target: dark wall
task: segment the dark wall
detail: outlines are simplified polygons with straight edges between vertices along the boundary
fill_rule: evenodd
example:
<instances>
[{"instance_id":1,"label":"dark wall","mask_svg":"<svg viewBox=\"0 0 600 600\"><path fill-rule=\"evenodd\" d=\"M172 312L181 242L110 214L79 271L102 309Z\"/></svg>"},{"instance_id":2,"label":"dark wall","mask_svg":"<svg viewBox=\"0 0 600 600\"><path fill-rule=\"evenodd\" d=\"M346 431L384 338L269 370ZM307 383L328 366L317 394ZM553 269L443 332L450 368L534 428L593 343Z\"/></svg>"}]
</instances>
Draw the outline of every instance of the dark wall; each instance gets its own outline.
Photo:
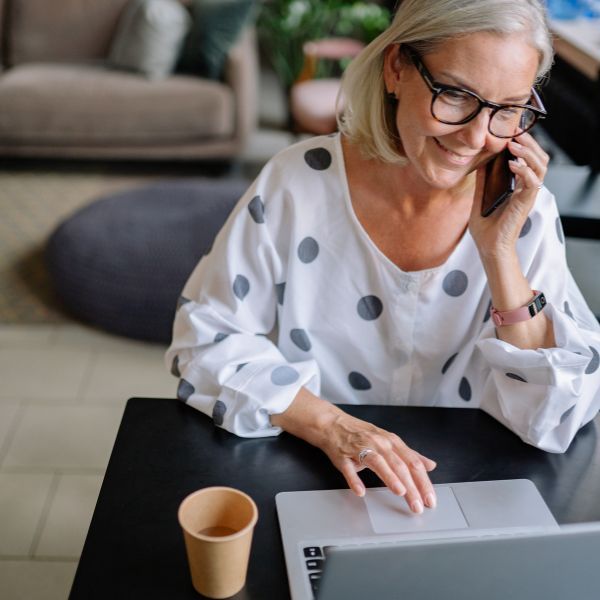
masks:
<instances>
[{"instance_id":1,"label":"dark wall","mask_svg":"<svg viewBox=\"0 0 600 600\"><path fill-rule=\"evenodd\" d=\"M557 56L547 84L543 88L543 96L549 116L543 123L544 128L558 145L565 151L574 162L580 165L592 165L596 171L600 169L600 81L593 82Z\"/></svg>"},{"instance_id":2,"label":"dark wall","mask_svg":"<svg viewBox=\"0 0 600 600\"><path fill-rule=\"evenodd\" d=\"M383 0L378 3L386 7L390 12L392 14L394 13L396 5L397 4L399 0Z\"/></svg>"}]
</instances>

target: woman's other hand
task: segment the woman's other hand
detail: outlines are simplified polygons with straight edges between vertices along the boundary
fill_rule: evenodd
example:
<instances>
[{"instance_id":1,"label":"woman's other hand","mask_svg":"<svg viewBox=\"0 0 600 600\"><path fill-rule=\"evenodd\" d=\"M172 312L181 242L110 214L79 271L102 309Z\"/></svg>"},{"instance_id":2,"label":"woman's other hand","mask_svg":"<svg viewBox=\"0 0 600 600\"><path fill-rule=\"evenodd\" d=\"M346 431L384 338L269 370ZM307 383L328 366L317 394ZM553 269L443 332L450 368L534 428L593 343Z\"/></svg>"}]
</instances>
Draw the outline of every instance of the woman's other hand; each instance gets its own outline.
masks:
<instances>
[{"instance_id":1,"label":"woman's other hand","mask_svg":"<svg viewBox=\"0 0 600 600\"><path fill-rule=\"evenodd\" d=\"M425 507L434 508L436 504L436 496L428 474L437 465L434 461L409 448L396 434L387 431L342 412L335 416L321 448L327 455L336 468L343 474L350 488L359 496L365 495L365 487L357 473L366 467L375 472L387 487L396 495L404 496L410 509L416 513L421 513ZM361 465L359 457L362 450L373 450L365 454Z\"/></svg>"},{"instance_id":2,"label":"woman's other hand","mask_svg":"<svg viewBox=\"0 0 600 600\"><path fill-rule=\"evenodd\" d=\"M434 508L436 504L436 495L428 475L436 466L435 462L411 449L396 435L352 416L303 388L285 413L271 416L271 423L320 448L343 475L351 489L359 496L365 495L365 487L358 475L359 471L369 467L395 495L404 496L412 512L421 513L425 507ZM360 453L366 449L373 452L363 452L362 465L359 460Z\"/></svg>"}]
</instances>

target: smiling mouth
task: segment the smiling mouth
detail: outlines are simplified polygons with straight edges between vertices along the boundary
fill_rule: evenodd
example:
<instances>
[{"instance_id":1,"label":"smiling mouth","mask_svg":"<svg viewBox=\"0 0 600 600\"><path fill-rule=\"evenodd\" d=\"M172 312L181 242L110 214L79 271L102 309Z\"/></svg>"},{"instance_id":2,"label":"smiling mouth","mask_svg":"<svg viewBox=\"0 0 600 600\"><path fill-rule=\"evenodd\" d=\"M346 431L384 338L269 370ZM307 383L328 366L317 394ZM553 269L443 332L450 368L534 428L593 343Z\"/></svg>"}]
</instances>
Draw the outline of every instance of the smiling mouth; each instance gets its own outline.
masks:
<instances>
[{"instance_id":1,"label":"smiling mouth","mask_svg":"<svg viewBox=\"0 0 600 600\"><path fill-rule=\"evenodd\" d=\"M459 154L451 150L441 143L437 138L433 137L433 139L436 143L438 147L444 151L453 161L462 164L468 164L477 154L465 155Z\"/></svg>"}]
</instances>

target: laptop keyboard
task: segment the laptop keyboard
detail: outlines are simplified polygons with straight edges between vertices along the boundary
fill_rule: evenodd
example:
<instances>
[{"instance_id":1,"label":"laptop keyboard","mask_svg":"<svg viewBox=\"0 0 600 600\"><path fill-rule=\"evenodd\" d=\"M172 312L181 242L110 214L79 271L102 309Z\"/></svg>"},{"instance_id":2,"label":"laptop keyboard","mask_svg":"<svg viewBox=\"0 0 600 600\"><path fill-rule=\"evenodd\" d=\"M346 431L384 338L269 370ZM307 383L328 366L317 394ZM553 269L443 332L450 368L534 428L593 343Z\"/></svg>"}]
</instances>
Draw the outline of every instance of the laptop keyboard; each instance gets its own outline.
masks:
<instances>
[{"instance_id":1,"label":"laptop keyboard","mask_svg":"<svg viewBox=\"0 0 600 600\"><path fill-rule=\"evenodd\" d=\"M308 546L303 548L304 559L305 567L311 588L314 596L316 596L322 573L327 553L327 552L332 546Z\"/></svg>"}]
</instances>

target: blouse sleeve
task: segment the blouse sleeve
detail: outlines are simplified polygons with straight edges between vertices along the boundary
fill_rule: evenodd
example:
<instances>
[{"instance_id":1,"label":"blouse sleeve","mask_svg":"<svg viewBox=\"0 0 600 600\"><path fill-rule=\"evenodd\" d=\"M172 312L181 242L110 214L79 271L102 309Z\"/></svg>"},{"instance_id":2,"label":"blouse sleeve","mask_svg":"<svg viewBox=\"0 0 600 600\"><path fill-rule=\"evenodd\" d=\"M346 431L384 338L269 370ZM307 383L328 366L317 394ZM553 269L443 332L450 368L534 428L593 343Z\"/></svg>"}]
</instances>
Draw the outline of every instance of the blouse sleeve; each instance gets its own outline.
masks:
<instances>
[{"instance_id":1,"label":"blouse sleeve","mask_svg":"<svg viewBox=\"0 0 600 600\"><path fill-rule=\"evenodd\" d=\"M559 453L566 451L580 427L594 418L600 408L600 371L599 366L600 326L588 307L571 274L566 261L564 236L555 202L551 195L545 189L541 209L531 215L526 227L540 232L527 242L535 246L534 250L522 254L521 259L525 274L533 288L544 292L548 303L543 312L552 323L556 344L555 348L528 350L519 349L496 338L494 326L490 323L483 331L476 345L491 370L484 384L481 408L515 432L526 442L546 451Z\"/></svg>"},{"instance_id":2,"label":"blouse sleeve","mask_svg":"<svg viewBox=\"0 0 600 600\"><path fill-rule=\"evenodd\" d=\"M286 247L284 242L289 220L285 211L285 193L270 184L266 169L241 199L216 239L211 252L201 260L185 285L175 317L172 344L166 354L167 366L179 380L178 398L213 418L215 424L241 436L254 437L277 435L281 430L271 425L270 414L284 413L302 386L317 394L320 390L320 374L315 360L289 362L269 337L276 326L277 306L283 303L285 284Z\"/></svg>"}]
</instances>

